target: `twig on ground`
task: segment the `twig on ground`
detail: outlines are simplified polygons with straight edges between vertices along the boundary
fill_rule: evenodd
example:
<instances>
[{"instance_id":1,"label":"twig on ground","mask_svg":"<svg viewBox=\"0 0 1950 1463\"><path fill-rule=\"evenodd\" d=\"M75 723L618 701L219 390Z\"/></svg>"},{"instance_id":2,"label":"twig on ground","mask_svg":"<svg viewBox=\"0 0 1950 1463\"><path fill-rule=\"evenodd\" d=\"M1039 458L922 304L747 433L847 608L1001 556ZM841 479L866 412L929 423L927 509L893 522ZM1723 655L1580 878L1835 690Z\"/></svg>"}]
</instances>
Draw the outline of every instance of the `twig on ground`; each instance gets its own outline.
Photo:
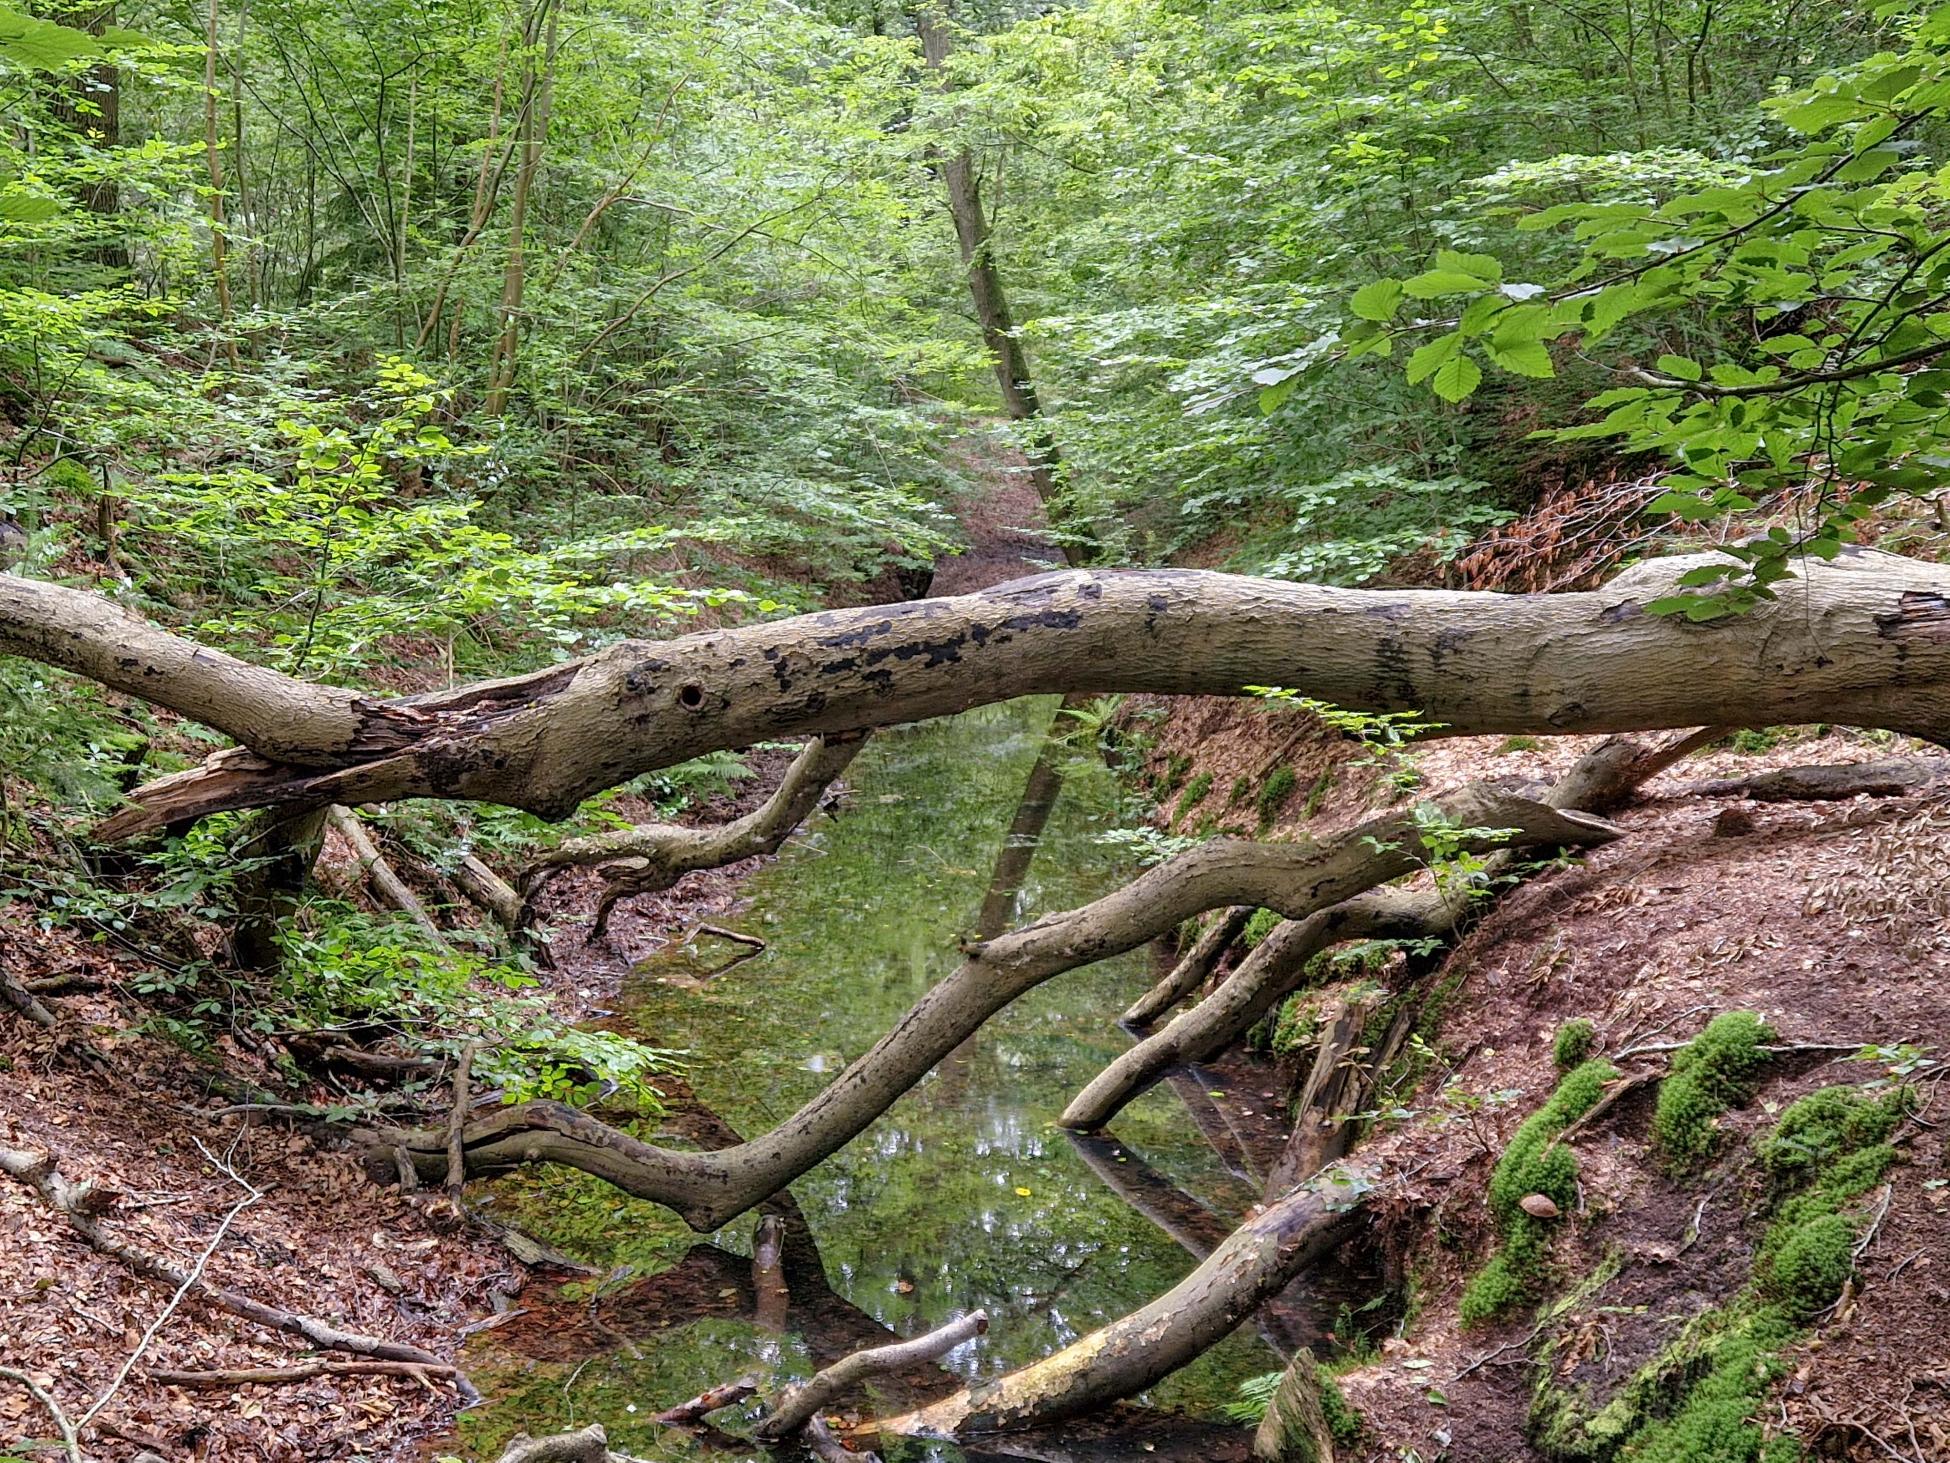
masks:
<instances>
[{"instance_id":1,"label":"twig on ground","mask_svg":"<svg viewBox=\"0 0 1950 1463\"><path fill-rule=\"evenodd\" d=\"M239 1214L262 1198L262 1192L240 1175L227 1161L219 1159L198 1140L194 1140L206 1159L220 1172L244 1189L244 1195L226 1212L209 1240L156 1318L145 1331L108 1386L96 1399L77 1424L77 1430L84 1428L104 1409L128 1376L138 1360L190 1291L199 1284L205 1268Z\"/></svg>"},{"instance_id":2,"label":"twig on ground","mask_svg":"<svg viewBox=\"0 0 1950 1463\"><path fill-rule=\"evenodd\" d=\"M80 1447L75 1426L71 1424L56 1399L47 1391L42 1388L24 1371L0 1365L0 1377L19 1383L50 1416L58 1430L67 1463L87 1463Z\"/></svg>"},{"instance_id":3,"label":"twig on ground","mask_svg":"<svg viewBox=\"0 0 1950 1463\"><path fill-rule=\"evenodd\" d=\"M213 1388L249 1385L289 1385L331 1375L393 1375L409 1377L432 1389L431 1376L455 1376L458 1369L451 1365L373 1360L337 1360L320 1358L297 1363L289 1366L185 1371L152 1369L146 1373L148 1378L163 1385L193 1388Z\"/></svg>"},{"instance_id":4,"label":"twig on ground","mask_svg":"<svg viewBox=\"0 0 1950 1463\"><path fill-rule=\"evenodd\" d=\"M465 1161L462 1137L471 1102L471 1073L474 1060L482 1045L479 1040L470 1040L462 1049L457 1062L453 1080L453 1104L446 1135L447 1170L446 1189L457 1205L465 1180Z\"/></svg>"}]
</instances>

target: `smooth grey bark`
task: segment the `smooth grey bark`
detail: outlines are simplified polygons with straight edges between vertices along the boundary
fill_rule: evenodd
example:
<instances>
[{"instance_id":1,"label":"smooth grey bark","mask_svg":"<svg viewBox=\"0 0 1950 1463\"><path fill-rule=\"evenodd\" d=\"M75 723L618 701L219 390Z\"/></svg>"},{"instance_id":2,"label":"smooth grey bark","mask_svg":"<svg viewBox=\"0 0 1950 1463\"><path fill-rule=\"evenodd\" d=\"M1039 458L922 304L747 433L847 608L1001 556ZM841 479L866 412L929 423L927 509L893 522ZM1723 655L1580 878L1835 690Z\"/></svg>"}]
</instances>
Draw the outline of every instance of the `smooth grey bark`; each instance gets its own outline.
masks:
<instances>
[{"instance_id":1,"label":"smooth grey bark","mask_svg":"<svg viewBox=\"0 0 1950 1463\"><path fill-rule=\"evenodd\" d=\"M923 719L1030 693L1238 694L1245 685L1281 684L1355 710L1416 710L1450 735L1622 731L1707 725L1758 726L1819 720L1896 731L1950 744L1950 568L1861 549L1807 568L1755 612L1702 625L1644 610L1704 555L1649 561L1594 592L1540 595L1336 589L1196 571L1062 571L954 597L832 611L657 642L623 642L581 662L395 702L314 685L207 650L86 592L0 574L0 649L83 674L224 731L245 743L191 771L147 784L98 833L117 838L219 810L298 803L363 803L418 796L487 800L561 817L597 790L714 750Z\"/></svg>"},{"instance_id":2,"label":"smooth grey bark","mask_svg":"<svg viewBox=\"0 0 1950 1463\"><path fill-rule=\"evenodd\" d=\"M530 916L534 901L553 874L571 866L603 865L606 886L598 905L594 933L601 936L617 901L670 888L688 872L725 866L749 857L774 853L817 806L826 790L851 764L866 740L866 733L838 733L809 740L792 762L771 795L753 811L720 825L697 828L671 824L648 824L570 840L540 856L522 876L524 925Z\"/></svg>"}]
</instances>

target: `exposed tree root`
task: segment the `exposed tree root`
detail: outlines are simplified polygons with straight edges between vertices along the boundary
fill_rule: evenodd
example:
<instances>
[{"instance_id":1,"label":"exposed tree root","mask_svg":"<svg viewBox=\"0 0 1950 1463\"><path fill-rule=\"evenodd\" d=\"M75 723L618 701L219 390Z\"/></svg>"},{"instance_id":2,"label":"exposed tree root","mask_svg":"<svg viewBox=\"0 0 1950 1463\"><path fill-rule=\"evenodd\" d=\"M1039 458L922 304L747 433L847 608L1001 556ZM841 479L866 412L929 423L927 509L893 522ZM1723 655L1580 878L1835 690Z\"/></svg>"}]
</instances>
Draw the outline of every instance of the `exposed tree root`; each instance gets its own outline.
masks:
<instances>
[{"instance_id":1,"label":"exposed tree root","mask_svg":"<svg viewBox=\"0 0 1950 1463\"><path fill-rule=\"evenodd\" d=\"M1017 997L1059 973L1132 949L1207 908L1250 902L1300 919L1423 866L1428 857L1412 812L1380 816L1328 844L1259 845L1231 840L1209 843L1175 857L1093 904L1045 917L1020 930L968 947L965 964L929 992L886 1036L791 1118L758 1139L716 1151L694 1152L654 1147L561 1103L537 1102L508 1106L469 1122L462 1139L469 1173L488 1173L525 1163L558 1162L596 1174L632 1194L670 1206L699 1231L711 1230L774 1194L863 1131L942 1058ZM1617 835L1611 824L1488 788L1471 787L1434 801L1434 814L1465 831L1463 843L1476 849L1603 842ZM384 1130L374 1136L383 1148L403 1147L429 1183L445 1174L444 1132Z\"/></svg>"},{"instance_id":2,"label":"exposed tree root","mask_svg":"<svg viewBox=\"0 0 1950 1463\"><path fill-rule=\"evenodd\" d=\"M439 1358L415 1346L342 1330L322 1320L274 1307L208 1281L110 1234L96 1217L113 1199L86 1183L72 1183L61 1174L55 1156L0 1145L0 1169L32 1189L93 1249L125 1265L143 1279L177 1290L188 1291L211 1305L271 1330L292 1334L321 1350L343 1351L374 1359L410 1363L450 1373L465 1399L479 1400L466 1378Z\"/></svg>"},{"instance_id":3,"label":"exposed tree root","mask_svg":"<svg viewBox=\"0 0 1950 1463\"><path fill-rule=\"evenodd\" d=\"M624 642L587 659L523 676L389 703L297 680L206 650L91 594L7 575L0 583L0 649L80 673L228 732L243 744L189 772L149 783L98 832L113 839L213 812L271 805L380 802L415 796L489 800L561 817L595 791L705 753L779 737L858 731L1034 693L1230 694L1272 680L1353 709L1420 711L1454 735L1641 730L1718 723L1757 726L1821 720L1894 730L1950 744L1950 638L1939 633L1950 596L1950 569L1893 555L1854 549L1831 563L1810 563L1753 612L1704 625L1644 612L1683 573L1718 555L1649 560L1593 592L1539 595L1334 589L1194 571L1063 571L954 597L821 613L659 642Z\"/></svg>"},{"instance_id":4,"label":"exposed tree root","mask_svg":"<svg viewBox=\"0 0 1950 1463\"><path fill-rule=\"evenodd\" d=\"M1123 1014L1123 1022L1144 1028L1202 987L1226 949L1237 939L1250 919L1253 907L1241 905L1221 911L1206 923L1190 949L1183 954L1167 975L1130 1006Z\"/></svg>"},{"instance_id":5,"label":"exposed tree root","mask_svg":"<svg viewBox=\"0 0 1950 1463\"><path fill-rule=\"evenodd\" d=\"M1303 1271L1355 1232L1377 1176L1358 1159L1333 1165L1245 1222L1184 1281L1146 1306L1046 1358L922 1408L863 1427L860 1432L954 1439L1039 1426L1108 1405L1145 1389L1211 1347Z\"/></svg>"},{"instance_id":6,"label":"exposed tree root","mask_svg":"<svg viewBox=\"0 0 1950 1463\"><path fill-rule=\"evenodd\" d=\"M778 1441L797 1433L835 1399L871 1378L899 1371L914 1364L934 1361L988 1330L987 1313L977 1310L918 1337L856 1352L817 1373L804 1383L787 1389L774 1409L754 1430L761 1441Z\"/></svg>"},{"instance_id":7,"label":"exposed tree root","mask_svg":"<svg viewBox=\"0 0 1950 1463\"><path fill-rule=\"evenodd\" d=\"M791 764L771 796L755 810L720 826L696 828L664 824L648 824L568 841L540 856L522 876L522 924L532 919L533 904L552 876L570 867L601 865L606 884L597 909L592 935L603 936L614 907L621 899L669 889L685 874L775 852L816 807L829 785L845 771L866 741L866 733L842 733L810 739Z\"/></svg>"}]
</instances>

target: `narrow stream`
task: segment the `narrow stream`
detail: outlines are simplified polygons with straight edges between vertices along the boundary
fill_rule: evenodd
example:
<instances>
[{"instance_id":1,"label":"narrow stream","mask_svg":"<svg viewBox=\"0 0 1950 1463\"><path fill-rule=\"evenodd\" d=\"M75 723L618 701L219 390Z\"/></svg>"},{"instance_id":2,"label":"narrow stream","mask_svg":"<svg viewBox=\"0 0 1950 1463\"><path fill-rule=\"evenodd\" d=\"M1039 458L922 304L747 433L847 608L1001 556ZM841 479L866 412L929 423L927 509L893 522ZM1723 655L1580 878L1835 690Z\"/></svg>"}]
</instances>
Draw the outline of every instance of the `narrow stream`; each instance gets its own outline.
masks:
<instances>
[{"instance_id":1,"label":"narrow stream","mask_svg":"<svg viewBox=\"0 0 1950 1463\"><path fill-rule=\"evenodd\" d=\"M1205 1081L1161 1087L1119 1115L1115 1140L1078 1144L1051 1123L1073 1092L1128 1043L1113 1019L1153 975L1145 953L1061 976L1004 1011L856 1141L792 1186L786 1301L752 1293L752 1215L698 1245L668 1214L578 1175L528 1175L498 1183L493 1209L612 1275L552 1303L533 1285L520 1302L530 1314L477 1338L467 1359L493 1403L463 1421L464 1447L484 1453L509 1432L604 1422L615 1447L652 1459L761 1457L724 1435L699 1437L648 1421L658 1411L722 1381L755 1373L766 1393L859 1347L918 1333L976 1306L991 1314L990 1333L949 1356L942 1371L882 1389L876 1403L904 1402L1012 1368L1058 1348L1169 1288L1258 1195L1206 1136L1220 1106ZM816 817L750 885L739 927L766 939L767 950L710 979L739 949L709 936L644 965L623 993L619 1024L658 1046L680 1049L697 1098L743 1136L789 1116L955 966L957 939L1087 901L1131 876L1129 852L1102 836L1120 825L1117 786L1095 757L1048 742L1055 701L1039 698L879 735L855 765L839 815ZM1278 1367L1279 1355L1248 1326L1141 1400L1209 1422L1242 1378ZM1217 1456L1167 1446L1092 1456ZM917 1445L892 1457L960 1459L952 1448ZM734 1408L717 1419L733 1431L744 1421Z\"/></svg>"}]
</instances>

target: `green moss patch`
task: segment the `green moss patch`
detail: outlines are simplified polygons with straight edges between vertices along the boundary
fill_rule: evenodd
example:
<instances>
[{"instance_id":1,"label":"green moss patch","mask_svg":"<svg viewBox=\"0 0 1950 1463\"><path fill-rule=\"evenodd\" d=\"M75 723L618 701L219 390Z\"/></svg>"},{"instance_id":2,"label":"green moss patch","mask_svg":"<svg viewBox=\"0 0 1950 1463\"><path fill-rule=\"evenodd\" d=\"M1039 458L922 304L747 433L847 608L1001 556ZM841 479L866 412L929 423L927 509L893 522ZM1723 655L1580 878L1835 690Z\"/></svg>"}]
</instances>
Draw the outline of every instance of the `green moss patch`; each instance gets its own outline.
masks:
<instances>
[{"instance_id":1,"label":"green moss patch","mask_svg":"<svg viewBox=\"0 0 1950 1463\"><path fill-rule=\"evenodd\" d=\"M1706 1159L1718 1141L1718 1116L1751 1096L1753 1081L1767 1057L1763 1048L1774 1032L1754 1013L1735 1011L1717 1016L1698 1037L1673 1055L1670 1075L1661 1083L1654 1119L1654 1137L1667 1159L1676 1169L1694 1168Z\"/></svg>"},{"instance_id":2,"label":"green moss patch","mask_svg":"<svg viewBox=\"0 0 1950 1463\"><path fill-rule=\"evenodd\" d=\"M1180 821L1194 808L1204 801L1210 792L1213 784L1213 775L1209 772L1201 772L1192 778L1186 785L1172 816L1174 822Z\"/></svg>"},{"instance_id":3,"label":"green moss patch","mask_svg":"<svg viewBox=\"0 0 1950 1463\"><path fill-rule=\"evenodd\" d=\"M1838 1085L1819 1090L1789 1106L1772 1132L1757 1143L1757 1155L1773 1186L1771 1221L1757 1252L1754 1285L1729 1305L1699 1317L1601 1407L1594 1409L1581 1391L1564 1387L1553 1366L1541 1365L1530 1417L1530 1436L1546 1457L1571 1463L1791 1463L1803 1455L1793 1439L1767 1437L1762 1423L1771 1390L1788 1369L1784 1355L1803 1329L1837 1300L1852 1273L1863 1217L1848 1208L1877 1184L1896 1154L1886 1141L1908 1106L1907 1091L1878 1095Z\"/></svg>"},{"instance_id":4,"label":"green moss patch","mask_svg":"<svg viewBox=\"0 0 1950 1463\"><path fill-rule=\"evenodd\" d=\"M1256 806L1260 825L1263 829L1274 821L1283 805L1293 792L1297 784L1297 776L1291 767L1282 766L1273 770L1262 785L1256 800Z\"/></svg>"},{"instance_id":5,"label":"green moss patch","mask_svg":"<svg viewBox=\"0 0 1950 1463\"><path fill-rule=\"evenodd\" d=\"M1466 1286L1460 1305L1463 1322L1473 1325L1492 1319L1537 1293L1545 1276L1548 1244L1553 1222L1530 1215L1520 1205L1530 1194L1542 1194L1564 1211L1575 1205L1578 1162L1570 1148L1553 1142L1564 1129L1594 1107L1618 1072L1605 1060L1588 1060L1568 1073L1548 1101L1519 1127L1493 1173L1488 1190L1489 1207L1502 1239L1502 1248Z\"/></svg>"},{"instance_id":6,"label":"green moss patch","mask_svg":"<svg viewBox=\"0 0 1950 1463\"><path fill-rule=\"evenodd\" d=\"M1568 1072L1583 1063L1589 1056L1595 1043L1596 1031L1594 1023L1584 1018L1576 1018L1561 1025L1556 1033L1553 1045L1554 1063L1559 1072Z\"/></svg>"}]
</instances>

